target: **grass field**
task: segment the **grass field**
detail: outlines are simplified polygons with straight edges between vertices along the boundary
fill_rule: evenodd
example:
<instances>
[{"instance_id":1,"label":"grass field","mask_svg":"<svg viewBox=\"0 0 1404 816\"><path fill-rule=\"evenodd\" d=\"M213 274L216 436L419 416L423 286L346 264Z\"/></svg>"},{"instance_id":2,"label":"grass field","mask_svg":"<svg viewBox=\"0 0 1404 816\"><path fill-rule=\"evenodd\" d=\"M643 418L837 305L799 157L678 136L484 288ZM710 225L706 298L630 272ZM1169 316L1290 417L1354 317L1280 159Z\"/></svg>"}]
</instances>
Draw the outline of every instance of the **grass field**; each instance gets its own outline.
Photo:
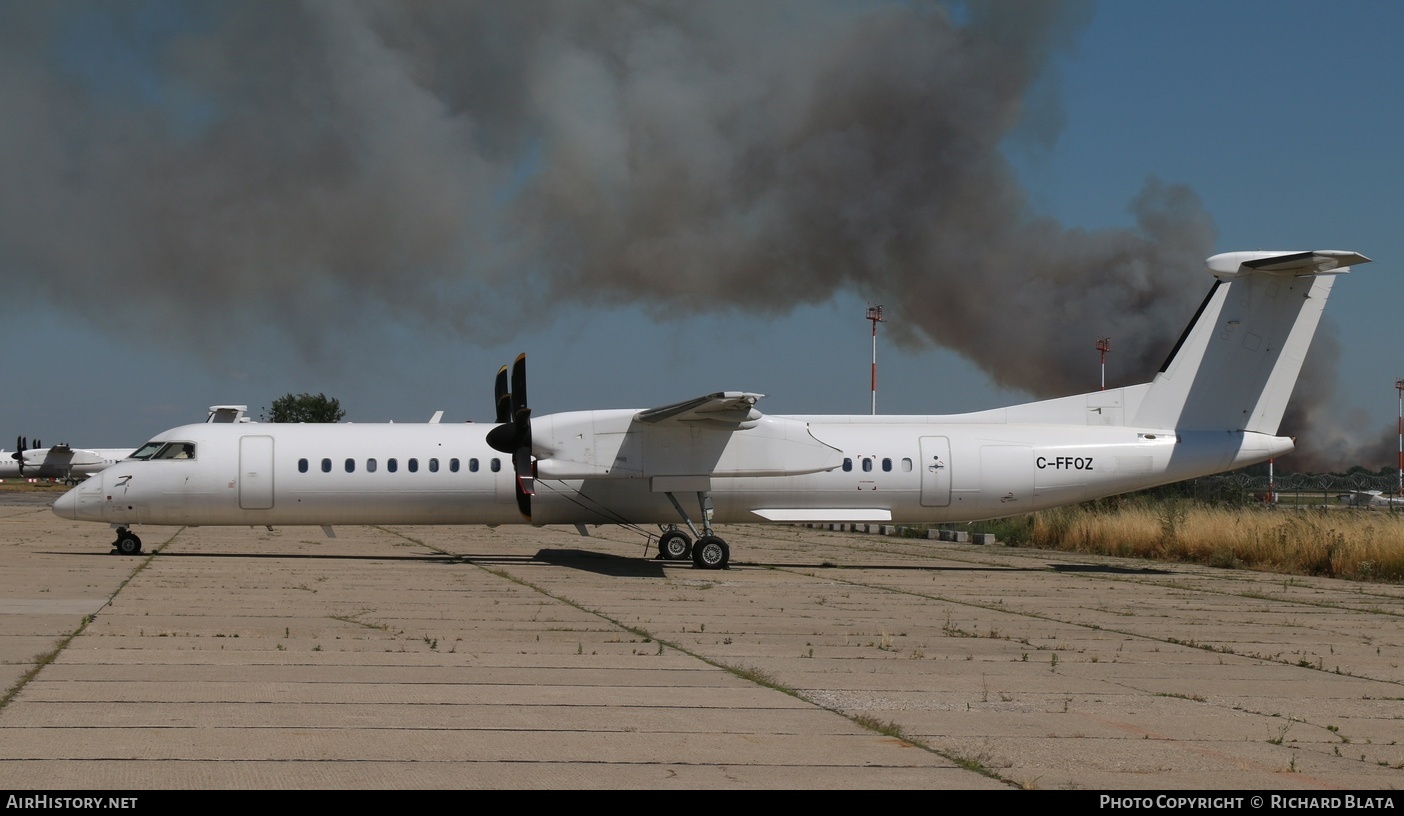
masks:
<instances>
[{"instance_id":1,"label":"grass field","mask_svg":"<svg viewBox=\"0 0 1404 816\"><path fill-rule=\"evenodd\" d=\"M1214 508L1176 499L1108 507L1091 504L1050 510L998 523L993 529L1005 543L1052 549L1295 574L1393 582L1404 582L1404 514L1380 510L1337 508Z\"/></svg>"}]
</instances>

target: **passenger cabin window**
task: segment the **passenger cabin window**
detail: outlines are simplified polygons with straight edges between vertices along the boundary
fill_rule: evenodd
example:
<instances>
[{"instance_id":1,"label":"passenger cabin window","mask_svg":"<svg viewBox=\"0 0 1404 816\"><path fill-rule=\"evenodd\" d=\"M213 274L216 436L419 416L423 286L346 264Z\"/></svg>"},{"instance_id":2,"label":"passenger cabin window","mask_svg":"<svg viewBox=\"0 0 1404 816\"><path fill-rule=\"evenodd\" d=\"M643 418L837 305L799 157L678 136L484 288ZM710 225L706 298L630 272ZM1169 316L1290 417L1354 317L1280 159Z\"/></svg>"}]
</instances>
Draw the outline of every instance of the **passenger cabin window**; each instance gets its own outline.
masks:
<instances>
[{"instance_id":1,"label":"passenger cabin window","mask_svg":"<svg viewBox=\"0 0 1404 816\"><path fill-rule=\"evenodd\" d=\"M398 462L396 458L391 458L387 460L386 465L387 471L392 473L397 472L398 468Z\"/></svg>"},{"instance_id":2,"label":"passenger cabin window","mask_svg":"<svg viewBox=\"0 0 1404 816\"><path fill-rule=\"evenodd\" d=\"M418 470L418 462L417 458L411 458L407 460L407 470L412 473L417 472Z\"/></svg>"},{"instance_id":3,"label":"passenger cabin window","mask_svg":"<svg viewBox=\"0 0 1404 816\"><path fill-rule=\"evenodd\" d=\"M307 473L309 469L309 463L308 459L304 458L300 458L298 462L298 469L300 473Z\"/></svg>"},{"instance_id":4,"label":"passenger cabin window","mask_svg":"<svg viewBox=\"0 0 1404 816\"><path fill-rule=\"evenodd\" d=\"M499 458L493 457L490 463L490 468L492 472L499 472L501 469L501 462Z\"/></svg>"},{"instance_id":5,"label":"passenger cabin window","mask_svg":"<svg viewBox=\"0 0 1404 816\"><path fill-rule=\"evenodd\" d=\"M322 472L326 473L330 473L332 469L332 461L328 458L323 458L321 464L321 468Z\"/></svg>"},{"instance_id":6,"label":"passenger cabin window","mask_svg":"<svg viewBox=\"0 0 1404 816\"><path fill-rule=\"evenodd\" d=\"M367 472L374 473L377 469L377 460L374 458L369 458L366 463L366 468Z\"/></svg>"},{"instance_id":7,"label":"passenger cabin window","mask_svg":"<svg viewBox=\"0 0 1404 816\"><path fill-rule=\"evenodd\" d=\"M893 467L893 463L891 458L884 458L882 461L882 470L885 472L891 472Z\"/></svg>"},{"instance_id":8,"label":"passenger cabin window","mask_svg":"<svg viewBox=\"0 0 1404 816\"><path fill-rule=\"evenodd\" d=\"M862 470L865 472L871 472L873 468L873 460L865 456L862 460Z\"/></svg>"},{"instance_id":9,"label":"passenger cabin window","mask_svg":"<svg viewBox=\"0 0 1404 816\"><path fill-rule=\"evenodd\" d=\"M913 463L912 459L908 458L903 458L901 461L901 470L904 472L911 472L913 468Z\"/></svg>"},{"instance_id":10,"label":"passenger cabin window","mask_svg":"<svg viewBox=\"0 0 1404 816\"><path fill-rule=\"evenodd\" d=\"M449 464L449 471L455 473L459 472L460 466L460 460L457 458L451 458Z\"/></svg>"},{"instance_id":11,"label":"passenger cabin window","mask_svg":"<svg viewBox=\"0 0 1404 816\"><path fill-rule=\"evenodd\" d=\"M428 461L428 470L431 472L438 472L439 468L439 460L436 458L430 458Z\"/></svg>"},{"instance_id":12,"label":"passenger cabin window","mask_svg":"<svg viewBox=\"0 0 1404 816\"><path fill-rule=\"evenodd\" d=\"M353 473L355 470L355 460L352 458L347 458L344 464L346 473Z\"/></svg>"},{"instance_id":13,"label":"passenger cabin window","mask_svg":"<svg viewBox=\"0 0 1404 816\"><path fill-rule=\"evenodd\" d=\"M853 463L851 458L845 457L842 468L844 472L851 472L853 469Z\"/></svg>"},{"instance_id":14,"label":"passenger cabin window","mask_svg":"<svg viewBox=\"0 0 1404 816\"><path fill-rule=\"evenodd\" d=\"M469 458L469 471L474 473L478 472L479 468L479 460L476 458Z\"/></svg>"}]
</instances>

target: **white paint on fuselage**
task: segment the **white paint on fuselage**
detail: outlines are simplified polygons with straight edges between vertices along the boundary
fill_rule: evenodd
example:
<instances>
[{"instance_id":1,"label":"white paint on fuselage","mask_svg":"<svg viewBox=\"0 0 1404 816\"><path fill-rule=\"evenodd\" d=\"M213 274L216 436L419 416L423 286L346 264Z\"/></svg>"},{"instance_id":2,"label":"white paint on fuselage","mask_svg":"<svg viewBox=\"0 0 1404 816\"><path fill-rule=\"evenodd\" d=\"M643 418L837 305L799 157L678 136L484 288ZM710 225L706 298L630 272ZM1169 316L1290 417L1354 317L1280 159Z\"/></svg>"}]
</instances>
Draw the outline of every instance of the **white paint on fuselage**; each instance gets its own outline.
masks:
<instances>
[{"instance_id":1,"label":"white paint on fuselage","mask_svg":"<svg viewBox=\"0 0 1404 816\"><path fill-rule=\"evenodd\" d=\"M1006 516L1134 490L1247 465L1290 450L1290 439L1232 432L1189 434L1123 427L966 423L955 417L814 417L772 419L806 428L812 446L834 451L831 469L776 476L713 476L707 479L717 522L740 523L779 520L840 521L860 517L906 522L954 522ZM527 522L518 511L511 458L489 447L484 439L491 425L465 424L189 425L163 433L153 440L191 442L197 447L194 460L124 460L72 490L55 504L55 513L70 518L119 524L194 525L500 524ZM680 522L677 511L650 478L624 473L586 478L538 478L530 524ZM788 429L773 434L784 448L806 444ZM695 495L676 496L694 519L700 516ZM940 450L946 461L924 462L923 451ZM250 461L250 451L269 451L271 462ZM570 437L575 450L583 450L590 440ZM551 448L552 440L538 437L540 447Z\"/></svg>"}]
</instances>

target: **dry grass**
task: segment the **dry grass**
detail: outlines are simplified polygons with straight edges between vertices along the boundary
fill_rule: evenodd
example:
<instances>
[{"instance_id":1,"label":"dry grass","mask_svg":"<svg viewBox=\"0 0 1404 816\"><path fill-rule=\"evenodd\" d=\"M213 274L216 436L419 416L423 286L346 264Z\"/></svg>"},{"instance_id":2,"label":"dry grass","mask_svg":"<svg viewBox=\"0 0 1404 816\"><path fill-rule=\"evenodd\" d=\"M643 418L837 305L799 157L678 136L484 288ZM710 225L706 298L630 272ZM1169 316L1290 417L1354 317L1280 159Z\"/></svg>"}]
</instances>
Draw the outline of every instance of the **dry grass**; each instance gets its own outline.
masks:
<instances>
[{"instance_id":1,"label":"dry grass","mask_svg":"<svg viewBox=\"0 0 1404 816\"><path fill-rule=\"evenodd\" d=\"M46 481L31 483L22 479L0 479L0 492L51 493L56 496L65 493L69 488L61 483Z\"/></svg>"},{"instance_id":2,"label":"dry grass","mask_svg":"<svg viewBox=\"0 0 1404 816\"><path fill-rule=\"evenodd\" d=\"M1404 583L1404 514L1358 510L1222 509L1171 501L1109 510L1082 506L1043 511L1033 516L1031 546L1112 555L1206 564L1219 567L1256 569L1286 574L1313 575Z\"/></svg>"}]
</instances>

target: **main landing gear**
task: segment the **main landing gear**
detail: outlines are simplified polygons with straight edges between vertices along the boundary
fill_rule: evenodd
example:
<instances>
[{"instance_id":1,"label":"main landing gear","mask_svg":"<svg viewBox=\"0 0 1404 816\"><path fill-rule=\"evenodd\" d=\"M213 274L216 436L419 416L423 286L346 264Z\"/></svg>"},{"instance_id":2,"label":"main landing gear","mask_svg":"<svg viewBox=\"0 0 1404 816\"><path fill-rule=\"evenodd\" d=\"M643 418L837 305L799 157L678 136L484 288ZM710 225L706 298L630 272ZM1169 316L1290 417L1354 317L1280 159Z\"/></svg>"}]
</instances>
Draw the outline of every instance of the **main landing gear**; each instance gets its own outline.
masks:
<instances>
[{"instance_id":1,"label":"main landing gear","mask_svg":"<svg viewBox=\"0 0 1404 816\"><path fill-rule=\"evenodd\" d=\"M724 540L714 534L711 525L713 511L710 494L700 490L697 494L703 521L703 531L700 535L693 523L672 492L665 493L693 535L697 537L695 542L685 533L671 526L659 537L658 558L662 560L685 560L690 556L696 569L729 569L729 546Z\"/></svg>"},{"instance_id":2,"label":"main landing gear","mask_svg":"<svg viewBox=\"0 0 1404 816\"><path fill-rule=\"evenodd\" d=\"M126 527L117 529L117 537L113 544L115 553L123 555L139 555L142 551L142 543L140 538L135 534L131 532Z\"/></svg>"},{"instance_id":3,"label":"main landing gear","mask_svg":"<svg viewBox=\"0 0 1404 816\"><path fill-rule=\"evenodd\" d=\"M692 550L692 539L685 533L674 528L668 528L660 536L658 542L658 560L685 560L691 556Z\"/></svg>"}]
</instances>

